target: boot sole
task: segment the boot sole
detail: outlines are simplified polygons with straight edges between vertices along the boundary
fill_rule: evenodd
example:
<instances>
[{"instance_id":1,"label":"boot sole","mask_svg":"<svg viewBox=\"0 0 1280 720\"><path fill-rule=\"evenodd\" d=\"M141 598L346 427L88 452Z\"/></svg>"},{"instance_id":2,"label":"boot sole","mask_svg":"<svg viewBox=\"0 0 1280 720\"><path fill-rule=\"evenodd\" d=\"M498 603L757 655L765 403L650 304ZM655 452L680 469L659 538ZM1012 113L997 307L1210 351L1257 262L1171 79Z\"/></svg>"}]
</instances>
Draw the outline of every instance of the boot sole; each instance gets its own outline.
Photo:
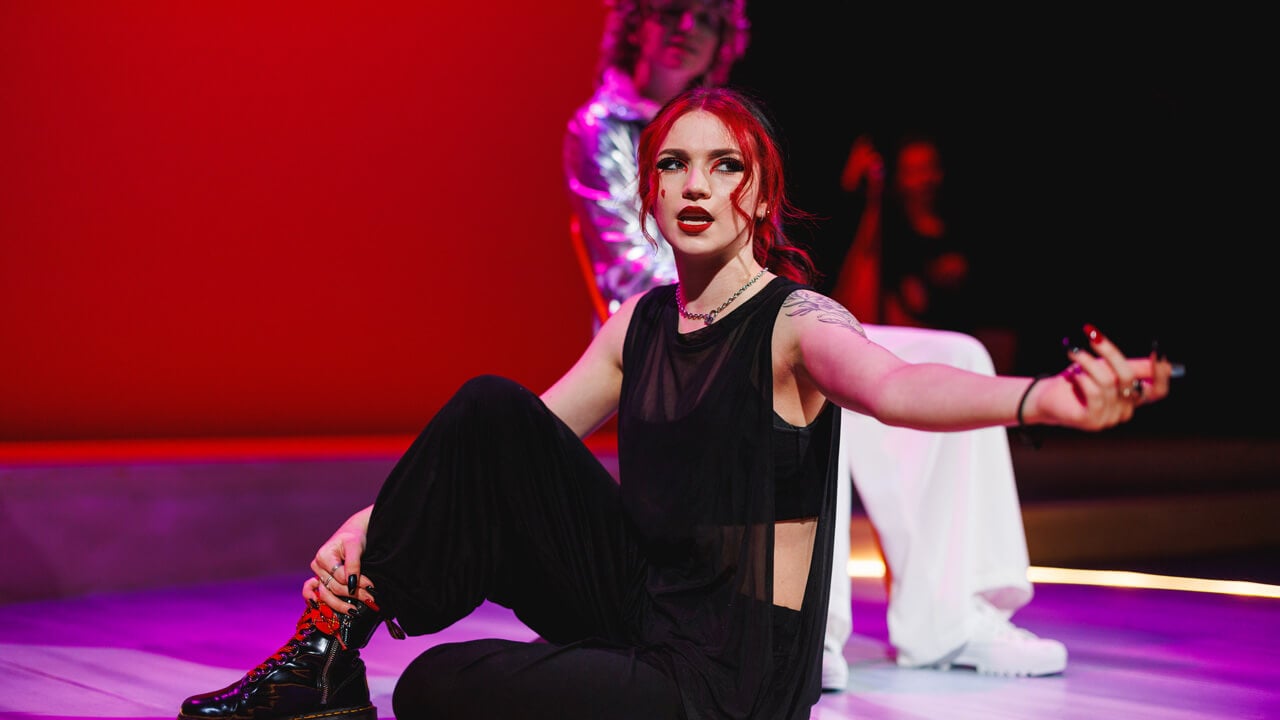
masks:
<instances>
[{"instance_id":1,"label":"boot sole","mask_svg":"<svg viewBox=\"0 0 1280 720\"><path fill-rule=\"evenodd\" d=\"M306 713L281 717L279 720L378 720L376 708L371 705L362 707L330 710L312 713ZM176 720L219 720L210 716L199 716L180 713ZM229 716L229 720L235 720L245 716Z\"/></svg>"}]
</instances>

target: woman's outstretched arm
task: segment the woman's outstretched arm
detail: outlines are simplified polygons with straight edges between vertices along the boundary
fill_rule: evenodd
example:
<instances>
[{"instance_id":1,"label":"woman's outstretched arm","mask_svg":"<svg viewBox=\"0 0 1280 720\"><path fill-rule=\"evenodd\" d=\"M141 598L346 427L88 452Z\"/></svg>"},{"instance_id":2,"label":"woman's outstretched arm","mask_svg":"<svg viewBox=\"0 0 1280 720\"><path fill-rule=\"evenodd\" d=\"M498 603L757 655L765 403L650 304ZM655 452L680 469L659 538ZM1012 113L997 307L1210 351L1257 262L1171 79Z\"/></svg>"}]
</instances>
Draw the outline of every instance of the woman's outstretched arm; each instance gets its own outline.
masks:
<instances>
[{"instance_id":1,"label":"woman's outstretched arm","mask_svg":"<svg viewBox=\"0 0 1280 720\"><path fill-rule=\"evenodd\" d=\"M982 375L941 364L909 364L865 337L857 320L840 304L817 292L797 291L784 306L782 323L793 353L801 393L809 386L841 406L869 414L885 424L934 431L953 431L1025 423L1063 426L1090 431L1103 430L1131 419L1137 407L1167 397L1172 365L1163 357L1128 358L1099 331L1086 327L1090 348L1069 350L1063 371L1045 378Z\"/></svg>"}]
</instances>

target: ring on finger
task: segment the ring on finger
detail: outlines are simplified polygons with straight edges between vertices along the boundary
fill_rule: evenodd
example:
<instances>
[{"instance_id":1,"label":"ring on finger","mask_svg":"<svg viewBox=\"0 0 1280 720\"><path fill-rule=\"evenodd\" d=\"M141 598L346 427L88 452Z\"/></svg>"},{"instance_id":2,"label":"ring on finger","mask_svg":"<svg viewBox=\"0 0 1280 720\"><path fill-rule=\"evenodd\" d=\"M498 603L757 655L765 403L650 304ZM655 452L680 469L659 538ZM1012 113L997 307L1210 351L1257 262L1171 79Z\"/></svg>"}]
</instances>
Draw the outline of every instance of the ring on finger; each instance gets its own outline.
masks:
<instances>
[{"instance_id":1,"label":"ring on finger","mask_svg":"<svg viewBox=\"0 0 1280 720\"><path fill-rule=\"evenodd\" d=\"M326 576L321 580L321 584L327 587L329 583L332 579L332 575L326 574Z\"/></svg>"},{"instance_id":2,"label":"ring on finger","mask_svg":"<svg viewBox=\"0 0 1280 720\"><path fill-rule=\"evenodd\" d=\"M331 577L336 577L336 575L338 568L342 567L342 563L336 563L333 567L329 572Z\"/></svg>"}]
</instances>

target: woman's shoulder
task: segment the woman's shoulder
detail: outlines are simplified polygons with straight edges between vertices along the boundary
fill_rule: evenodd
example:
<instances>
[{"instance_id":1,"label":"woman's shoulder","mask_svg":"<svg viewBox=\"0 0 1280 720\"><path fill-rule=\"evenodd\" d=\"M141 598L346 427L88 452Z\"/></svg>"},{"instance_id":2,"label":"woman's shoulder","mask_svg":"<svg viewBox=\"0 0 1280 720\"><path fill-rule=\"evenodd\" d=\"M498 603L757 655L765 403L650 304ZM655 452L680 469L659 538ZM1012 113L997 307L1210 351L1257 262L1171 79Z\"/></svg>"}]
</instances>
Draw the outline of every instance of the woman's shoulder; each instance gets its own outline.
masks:
<instances>
[{"instance_id":1,"label":"woman's shoulder","mask_svg":"<svg viewBox=\"0 0 1280 720\"><path fill-rule=\"evenodd\" d=\"M770 289L777 293L785 295L782 306L812 310L825 302L838 303L828 296L820 292L810 284L790 279L784 276L778 276L770 285Z\"/></svg>"},{"instance_id":2,"label":"woman's shoulder","mask_svg":"<svg viewBox=\"0 0 1280 720\"><path fill-rule=\"evenodd\" d=\"M796 331L812 329L818 332L836 328L847 328L865 336L862 325L847 308L839 302L808 285L792 282L782 303L779 320Z\"/></svg>"},{"instance_id":3,"label":"woman's shoulder","mask_svg":"<svg viewBox=\"0 0 1280 720\"><path fill-rule=\"evenodd\" d=\"M633 316L639 315L650 316L659 311L663 306L672 304L676 287L674 283L655 286L634 294L623 301L611 318L619 318L624 320L623 325L628 324Z\"/></svg>"}]
</instances>

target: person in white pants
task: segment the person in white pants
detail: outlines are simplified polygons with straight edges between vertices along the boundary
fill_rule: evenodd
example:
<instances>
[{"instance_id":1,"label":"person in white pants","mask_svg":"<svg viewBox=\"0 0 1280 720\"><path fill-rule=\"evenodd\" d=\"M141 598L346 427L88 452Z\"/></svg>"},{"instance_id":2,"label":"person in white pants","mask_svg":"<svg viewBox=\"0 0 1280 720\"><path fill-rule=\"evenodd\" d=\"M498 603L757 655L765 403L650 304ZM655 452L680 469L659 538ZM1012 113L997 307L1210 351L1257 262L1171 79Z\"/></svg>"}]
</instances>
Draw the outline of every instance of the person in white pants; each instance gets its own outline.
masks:
<instances>
[{"instance_id":1,"label":"person in white pants","mask_svg":"<svg viewBox=\"0 0 1280 720\"><path fill-rule=\"evenodd\" d=\"M847 684L847 664L841 655L852 630L851 601L847 569L852 492L855 487L878 538L890 579L887 624L897 663L904 667L968 666L985 673L1012 675L1045 675L1063 671L1068 653L1060 642L1039 638L1009 623L1008 616L1031 600L1034 591L1027 577L1029 562L1007 433L1002 427L952 433L937 433L887 426L863 414L843 411L839 471L852 482L838 485L835 559L824 658L824 687L835 689ZM994 375L993 361L985 347L971 335L950 331L863 324L868 337L910 362L936 362Z\"/></svg>"},{"instance_id":2,"label":"person in white pants","mask_svg":"<svg viewBox=\"0 0 1280 720\"><path fill-rule=\"evenodd\" d=\"M848 682L848 665L842 653L852 631L848 559L852 488L855 484L879 537L892 580L888 610L890 637L899 665L923 667L973 666L977 671L1016 675L1051 674L1065 669L1066 650L1058 641L1041 639L1008 623L1008 616L1032 597L1026 574L1028 562L1006 431L1002 428L954 433L929 433L886 426L866 416L846 411L842 417L841 463L853 480L839 485L835 557L823 665L823 689L842 690ZM595 91L569 118L563 142L563 164L571 209L571 229L595 310L595 329L629 296L677 280L671 252L661 239L652 247L640 230L635 158L639 134L663 103L690 86L724 84L733 63L746 51L748 28L743 0L610 0ZM933 361L992 373L991 356L975 338L955 332L867 325L867 336L909 361Z\"/></svg>"}]
</instances>

